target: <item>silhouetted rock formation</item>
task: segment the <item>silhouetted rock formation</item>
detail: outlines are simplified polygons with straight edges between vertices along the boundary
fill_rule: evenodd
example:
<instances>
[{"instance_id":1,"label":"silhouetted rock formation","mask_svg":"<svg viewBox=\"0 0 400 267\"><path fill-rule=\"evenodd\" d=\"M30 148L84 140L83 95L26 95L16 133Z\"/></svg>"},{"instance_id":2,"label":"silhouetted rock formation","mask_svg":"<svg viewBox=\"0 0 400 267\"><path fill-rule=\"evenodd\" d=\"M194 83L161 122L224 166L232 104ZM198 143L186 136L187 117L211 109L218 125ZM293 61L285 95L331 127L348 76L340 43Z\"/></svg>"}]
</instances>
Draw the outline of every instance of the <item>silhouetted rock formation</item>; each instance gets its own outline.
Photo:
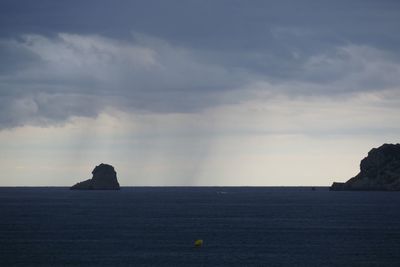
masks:
<instances>
[{"instance_id":1,"label":"silhouetted rock formation","mask_svg":"<svg viewBox=\"0 0 400 267\"><path fill-rule=\"evenodd\" d=\"M120 188L117 178L116 173L113 166L106 164L101 163L98 167L97 165L93 171L92 170L93 178L80 182L76 184L69 189L73 190L119 190Z\"/></svg>"},{"instance_id":2,"label":"silhouetted rock formation","mask_svg":"<svg viewBox=\"0 0 400 267\"><path fill-rule=\"evenodd\" d=\"M330 188L330 190L338 191L347 190L375 190L396 191L400 190L400 144L385 144L378 148L373 148L368 154L368 156L363 159L360 164L360 173L346 182L344 183L340 183L334 182Z\"/></svg>"}]
</instances>

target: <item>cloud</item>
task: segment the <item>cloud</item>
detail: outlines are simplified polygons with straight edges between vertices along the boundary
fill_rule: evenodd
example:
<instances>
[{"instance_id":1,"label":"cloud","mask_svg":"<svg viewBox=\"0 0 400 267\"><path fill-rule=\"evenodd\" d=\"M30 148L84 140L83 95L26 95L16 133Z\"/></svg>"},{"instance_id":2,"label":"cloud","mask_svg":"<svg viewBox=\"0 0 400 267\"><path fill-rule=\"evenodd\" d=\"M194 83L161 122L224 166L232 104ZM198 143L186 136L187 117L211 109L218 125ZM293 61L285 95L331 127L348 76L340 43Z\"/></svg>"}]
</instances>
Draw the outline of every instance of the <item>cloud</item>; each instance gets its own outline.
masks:
<instances>
[{"instance_id":1,"label":"cloud","mask_svg":"<svg viewBox=\"0 0 400 267\"><path fill-rule=\"evenodd\" d=\"M192 52L179 47L174 47L158 39L141 37L138 41L125 42L94 35L59 34L56 38L52 38L36 35L27 35L18 40L3 40L1 48L5 50L11 48L19 52L11 61L16 62L15 66L7 67L6 62L1 65L4 70L0 77L0 92L2 96L2 116L0 122L1 127L21 125L30 122L48 122L67 119L71 116L94 116L106 108L115 108L126 110L161 112L179 111L190 112L218 102L218 95L225 90L231 90L245 82L244 74L231 72L220 66L201 62ZM14 112L22 101L33 107L29 112ZM31 56L24 58L24 54Z\"/></svg>"},{"instance_id":2,"label":"cloud","mask_svg":"<svg viewBox=\"0 0 400 267\"><path fill-rule=\"evenodd\" d=\"M392 88L398 85L400 81L400 64L395 54L372 47L351 45L337 48L326 54L320 54L311 56L304 65L302 76L303 79L317 83L328 83L336 86L338 91L346 91L348 92L362 90L378 90Z\"/></svg>"},{"instance_id":3,"label":"cloud","mask_svg":"<svg viewBox=\"0 0 400 267\"><path fill-rule=\"evenodd\" d=\"M102 112L113 110L136 113L179 113L196 112L210 108L243 102L262 97L266 103L280 96L298 98L317 95L323 97L339 97L360 92L373 92L382 97L399 91L400 75L400 65L393 53L368 46L350 45L332 48L324 53L317 53L302 59L284 78L274 70L262 72L243 66L239 68L222 58L216 60L204 55L204 51L186 48L171 44L158 38L136 34L129 42L96 35L63 34L52 37L37 35L25 35L16 39L4 39L0 41L0 53L7 54L9 59L0 64L0 128L7 128L29 124L34 125L47 125L63 123L73 117L95 117ZM246 52L238 63L249 59ZM269 64L274 65L278 58L271 58Z\"/></svg>"}]
</instances>

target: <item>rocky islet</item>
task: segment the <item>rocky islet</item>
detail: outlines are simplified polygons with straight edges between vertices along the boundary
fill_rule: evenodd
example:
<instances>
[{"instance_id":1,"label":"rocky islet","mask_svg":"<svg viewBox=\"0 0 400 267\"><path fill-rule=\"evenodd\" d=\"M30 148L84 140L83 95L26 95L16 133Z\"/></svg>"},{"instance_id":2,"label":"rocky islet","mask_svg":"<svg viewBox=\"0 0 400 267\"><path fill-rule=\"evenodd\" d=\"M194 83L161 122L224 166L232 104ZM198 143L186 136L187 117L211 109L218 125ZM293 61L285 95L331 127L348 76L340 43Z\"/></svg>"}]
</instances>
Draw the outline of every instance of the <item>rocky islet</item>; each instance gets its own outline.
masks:
<instances>
[{"instance_id":1,"label":"rocky islet","mask_svg":"<svg viewBox=\"0 0 400 267\"><path fill-rule=\"evenodd\" d=\"M78 183L74 185L69 189L73 190L119 190L120 186L117 179L117 175L115 170L113 166L106 164L101 163L100 165L96 166L92 172L92 178Z\"/></svg>"}]
</instances>

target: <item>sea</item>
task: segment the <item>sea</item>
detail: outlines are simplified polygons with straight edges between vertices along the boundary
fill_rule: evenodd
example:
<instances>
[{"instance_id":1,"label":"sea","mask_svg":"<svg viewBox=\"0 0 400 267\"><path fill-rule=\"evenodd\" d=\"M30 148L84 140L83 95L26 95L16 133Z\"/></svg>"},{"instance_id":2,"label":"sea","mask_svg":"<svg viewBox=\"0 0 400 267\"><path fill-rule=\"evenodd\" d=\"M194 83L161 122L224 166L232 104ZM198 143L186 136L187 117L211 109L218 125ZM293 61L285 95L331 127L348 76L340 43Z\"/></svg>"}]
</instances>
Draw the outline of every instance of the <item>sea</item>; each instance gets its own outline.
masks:
<instances>
[{"instance_id":1,"label":"sea","mask_svg":"<svg viewBox=\"0 0 400 267\"><path fill-rule=\"evenodd\" d=\"M74 191L61 187L2 187L0 191L0 266L400 266L400 192L330 192L327 187L261 187L122 187L120 191ZM195 247L196 240L203 240L202 246Z\"/></svg>"}]
</instances>

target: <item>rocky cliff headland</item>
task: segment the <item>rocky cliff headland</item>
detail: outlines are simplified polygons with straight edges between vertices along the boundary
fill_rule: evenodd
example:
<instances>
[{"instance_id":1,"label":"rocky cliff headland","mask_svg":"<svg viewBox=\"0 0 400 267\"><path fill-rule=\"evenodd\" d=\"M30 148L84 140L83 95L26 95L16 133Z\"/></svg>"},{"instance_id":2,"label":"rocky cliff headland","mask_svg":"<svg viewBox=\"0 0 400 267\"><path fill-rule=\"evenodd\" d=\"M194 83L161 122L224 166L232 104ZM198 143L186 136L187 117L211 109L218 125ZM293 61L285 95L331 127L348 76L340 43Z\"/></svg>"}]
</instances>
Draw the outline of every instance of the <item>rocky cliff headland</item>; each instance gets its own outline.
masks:
<instances>
[{"instance_id":1,"label":"rocky cliff headland","mask_svg":"<svg viewBox=\"0 0 400 267\"><path fill-rule=\"evenodd\" d=\"M342 183L334 182L330 188L333 191L356 190L367 190L396 191L400 191L400 144L384 144L377 148L373 148L368 154L368 156L363 159L360 164L360 173L346 182Z\"/></svg>"},{"instance_id":2,"label":"rocky cliff headland","mask_svg":"<svg viewBox=\"0 0 400 267\"><path fill-rule=\"evenodd\" d=\"M119 190L120 186L118 182L116 173L113 166L106 164L101 163L100 165L96 166L92 172L93 175L92 178L78 183L70 188L72 190Z\"/></svg>"}]
</instances>

